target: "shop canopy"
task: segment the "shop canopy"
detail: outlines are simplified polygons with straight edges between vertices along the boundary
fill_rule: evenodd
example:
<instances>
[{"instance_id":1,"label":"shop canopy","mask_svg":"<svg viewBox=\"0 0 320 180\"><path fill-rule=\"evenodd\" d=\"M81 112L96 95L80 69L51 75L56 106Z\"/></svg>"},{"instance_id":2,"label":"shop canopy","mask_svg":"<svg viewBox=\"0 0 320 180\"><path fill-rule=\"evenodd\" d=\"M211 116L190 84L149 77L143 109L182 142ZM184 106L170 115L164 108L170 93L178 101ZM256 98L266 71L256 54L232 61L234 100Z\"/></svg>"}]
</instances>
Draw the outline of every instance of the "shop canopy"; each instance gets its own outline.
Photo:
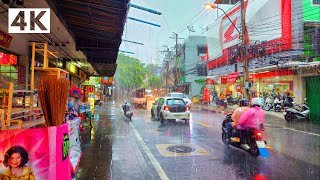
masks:
<instances>
[{"instance_id":1,"label":"shop canopy","mask_svg":"<svg viewBox=\"0 0 320 180\"><path fill-rule=\"evenodd\" d=\"M116 68L116 61L126 18L128 9L128 4L129 0L87 0L83 1L73 0L47 0L47 1L66 27L74 37L76 41L77 50L83 51L86 55L88 60L100 77L101 76L107 76L111 77L114 75Z\"/></svg>"}]
</instances>

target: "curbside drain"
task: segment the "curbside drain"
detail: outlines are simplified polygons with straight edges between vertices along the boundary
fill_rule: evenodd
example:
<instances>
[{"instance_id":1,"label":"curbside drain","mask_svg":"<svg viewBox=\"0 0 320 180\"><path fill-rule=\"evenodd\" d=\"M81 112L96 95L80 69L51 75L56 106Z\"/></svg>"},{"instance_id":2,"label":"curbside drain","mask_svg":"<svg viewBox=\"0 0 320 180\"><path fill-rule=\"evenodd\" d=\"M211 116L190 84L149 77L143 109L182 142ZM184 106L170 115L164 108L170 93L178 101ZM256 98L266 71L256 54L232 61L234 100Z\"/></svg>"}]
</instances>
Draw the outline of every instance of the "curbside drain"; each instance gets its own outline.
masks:
<instances>
[{"instance_id":1,"label":"curbside drain","mask_svg":"<svg viewBox=\"0 0 320 180\"><path fill-rule=\"evenodd\" d=\"M172 145L174 146L169 146L165 149L171 152L178 153L187 153L194 152L196 149L190 146L182 145Z\"/></svg>"}]
</instances>

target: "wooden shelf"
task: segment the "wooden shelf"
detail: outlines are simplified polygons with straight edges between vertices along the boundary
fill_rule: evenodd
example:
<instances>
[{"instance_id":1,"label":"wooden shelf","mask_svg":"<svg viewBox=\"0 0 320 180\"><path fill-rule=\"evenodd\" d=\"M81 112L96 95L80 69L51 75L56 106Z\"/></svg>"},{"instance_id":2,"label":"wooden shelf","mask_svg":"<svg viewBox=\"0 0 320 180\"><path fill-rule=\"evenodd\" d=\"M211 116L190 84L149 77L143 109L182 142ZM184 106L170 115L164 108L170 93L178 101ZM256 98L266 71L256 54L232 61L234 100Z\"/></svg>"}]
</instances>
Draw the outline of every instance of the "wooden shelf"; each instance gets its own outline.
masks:
<instances>
[{"instance_id":1,"label":"wooden shelf","mask_svg":"<svg viewBox=\"0 0 320 180\"><path fill-rule=\"evenodd\" d=\"M44 118L40 118L40 119L26 121L22 121L22 129L25 128L35 127L36 126L41 124L45 124L45 122ZM18 125L16 124L12 125L10 127L6 127L6 129L12 130L17 129L19 129Z\"/></svg>"}]
</instances>

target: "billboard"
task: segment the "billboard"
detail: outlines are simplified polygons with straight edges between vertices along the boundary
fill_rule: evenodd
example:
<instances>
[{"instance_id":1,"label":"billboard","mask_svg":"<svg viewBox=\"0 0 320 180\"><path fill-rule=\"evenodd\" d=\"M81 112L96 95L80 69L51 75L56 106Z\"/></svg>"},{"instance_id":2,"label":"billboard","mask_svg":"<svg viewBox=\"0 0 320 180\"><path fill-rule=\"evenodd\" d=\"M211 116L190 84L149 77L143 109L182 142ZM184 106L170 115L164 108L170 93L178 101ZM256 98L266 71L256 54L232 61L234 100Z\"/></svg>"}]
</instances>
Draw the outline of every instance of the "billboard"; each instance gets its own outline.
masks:
<instances>
[{"instance_id":1,"label":"billboard","mask_svg":"<svg viewBox=\"0 0 320 180\"><path fill-rule=\"evenodd\" d=\"M0 179L43 179L50 180L63 179L67 180L71 179L70 161L69 154L69 135L68 124L63 124L63 125L44 128L35 128L14 130L0 131Z\"/></svg>"},{"instance_id":2,"label":"billboard","mask_svg":"<svg viewBox=\"0 0 320 180\"><path fill-rule=\"evenodd\" d=\"M248 1L246 0L244 5L245 9L246 27L247 37L245 37L248 43L248 59L289 49L292 47L291 12L291 0L252 0ZM207 33L208 58L209 60L207 64L209 69L211 69L229 64L233 64L242 60L243 49L241 45L242 40L238 29L241 33L241 14L240 3L238 3L226 12L227 16L225 15L220 16L213 25L209 26L209 29Z\"/></svg>"},{"instance_id":3,"label":"billboard","mask_svg":"<svg viewBox=\"0 0 320 180\"><path fill-rule=\"evenodd\" d=\"M320 20L320 1L318 0L303 0L303 17L304 21L315 22L319 22Z\"/></svg>"}]
</instances>

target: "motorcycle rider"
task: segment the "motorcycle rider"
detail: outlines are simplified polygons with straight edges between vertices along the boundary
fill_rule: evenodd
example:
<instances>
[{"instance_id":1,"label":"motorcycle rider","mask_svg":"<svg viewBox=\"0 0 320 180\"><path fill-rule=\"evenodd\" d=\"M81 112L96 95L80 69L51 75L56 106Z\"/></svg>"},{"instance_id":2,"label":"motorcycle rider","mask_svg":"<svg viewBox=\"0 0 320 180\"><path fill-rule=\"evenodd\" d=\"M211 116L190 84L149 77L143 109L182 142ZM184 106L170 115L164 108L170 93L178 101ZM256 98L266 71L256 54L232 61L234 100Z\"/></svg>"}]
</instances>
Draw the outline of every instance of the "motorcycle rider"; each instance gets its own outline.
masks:
<instances>
[{"instance_id":1,"label":"motorcycle rider","mask_svg":"<svg viewBox=\"0 0 320 180\"><path fill-rule=\"evenodd\" d=\"M229 137L231 141L236 141L237 137L232 137L232 131L237 129L239 119L243 113L244 114L247 110L249 110L248 104L249 106L249 104L247 99L241 98L239 101L239 106L232 114L231 118L233 122L229 123L228 126L228 137ZM242 98L242 95L241 96Z\"/></svg>"},{"instance_id":2,"label":"motorcycle rider","mask_svg":"<svg viewBox=\"0 0 320 180\"><path fill-rule=\"evenodd\" d=\"M123 104L122 107L125 114L126 114L126 112L130 110L130 108L126 101L125 102L124 106Z\"/></svg>"},{"instance_id":3,"label":"motorcycle rider","mask_svg":"<svg viewBox=\"0 0 320 180\"><path fill-rule=\"evenodd\" d=\"M253 98L251 101L251 108L241 115L238 122L237 129L240 130L240 142L243 149L248 149L250 148L248 144L247 145L246 140L244 137L246 133L247 130L254 129L262 129L263 127L265 115L264 112L261 107L263 105L260 99L261 98Z\"/></svg>"}]
</instances>

